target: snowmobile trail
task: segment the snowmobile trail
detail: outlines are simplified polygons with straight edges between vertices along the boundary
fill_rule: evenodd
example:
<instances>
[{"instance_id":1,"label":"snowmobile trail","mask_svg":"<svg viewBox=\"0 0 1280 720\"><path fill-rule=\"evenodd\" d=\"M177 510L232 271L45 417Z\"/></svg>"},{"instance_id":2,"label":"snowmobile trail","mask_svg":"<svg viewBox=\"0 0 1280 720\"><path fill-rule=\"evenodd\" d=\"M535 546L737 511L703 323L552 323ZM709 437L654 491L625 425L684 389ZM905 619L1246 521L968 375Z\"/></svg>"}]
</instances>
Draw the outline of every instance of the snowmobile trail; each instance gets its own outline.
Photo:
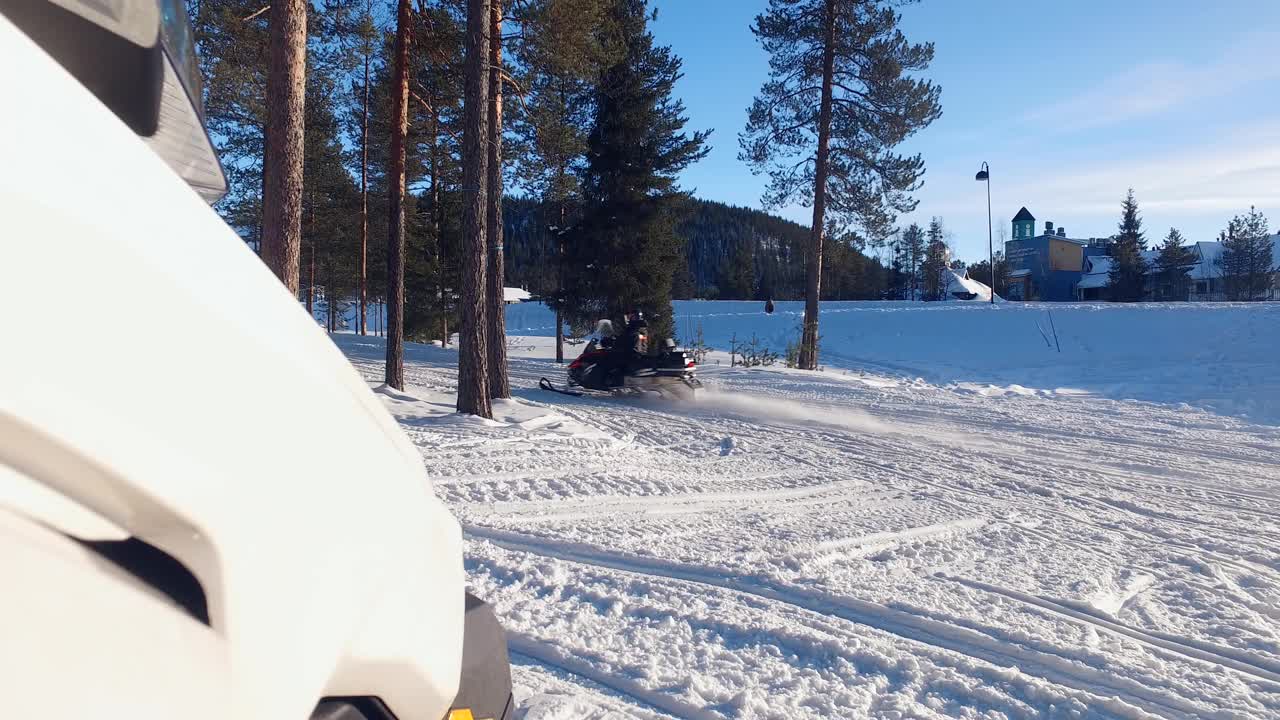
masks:
<instances>
[{"instance_id":1,"label":"snowmobile trail","mask_svg":"<svg viewBox=\"0 0 1280 720\"><path fill-rule=\"evenodd\" d=\"M970 579L939 574L935 577L970 586L991 593L996 594L1117 634L1127 636L1145 644L1243 673L1274 684L1280 682L1280 663L1272 662L1244 653L1233 648L1185 641L1159 633L1141 631L1053 601Z\"/></svg>"},{"instance_id":2,"label":"snowmobile trail","mask_svg":"<svg viewBox=\"0 0 1280 720\"><path fill-rule=\"evenodd\" d=\"M577 659L555 647L518 633L511 633L508 637L508 645L512 652L593 682L613 692L631 699L642 707L648 707L665 714L686 720L721 720L722 716L673 698L666 694L649 690L639 684L596 669L590 664Z\"/></svg>"},{"instance_id":3,"label":"snowmobile trail","mask_svg":"<svg viewBox=\"0 0 1280 720\"><path fill-rule=\"evenodd\" d=\"M678 566L635 558L621 558L602 553L535 542L515 534L471 529L467 534L515 551L532 552L574 562L635 574L715 587L791 606L798 609L866 626L913 642L956 653L1000 667L1015 667L1036 677L1092 695L1104 690L1126 703L1165 717L1203 717L1204 709L1179 698L1152 691L1143 684L1113 677L1098 669L1076 665L1065 658L1001 642L969 628L946 624L879 605L846 598L827 597L798 589L778 588L747 579L717 575L713 569Z\"/></svg>"},{"instance_id":4,"label":"snowmobile trail","mask_svg":"<svg viewBox=\"0 0 1280 720\"><path fill-rule=\"evenodd\" d=\"M697 718L847 717L1280 718L1280 519L1272 501L1280 495L1280 430L1194 409L1071 393L983 390L873 374L701 367L708 404L553 395L537 389L538 377L555 377L555 365L539 358L510 358L515 401L496 404L493 423L452 414L453 351L410 345L406 350L407 393L384 400L422 456L437 493L450 504L467 532L466 569L474 591L491 600L526 650L527 695L520 709L534 717L615 717L609 713ZM371 339L338 338L354 365L376 384L382 376L382 349Z\"/></svg>"}]
</instances>

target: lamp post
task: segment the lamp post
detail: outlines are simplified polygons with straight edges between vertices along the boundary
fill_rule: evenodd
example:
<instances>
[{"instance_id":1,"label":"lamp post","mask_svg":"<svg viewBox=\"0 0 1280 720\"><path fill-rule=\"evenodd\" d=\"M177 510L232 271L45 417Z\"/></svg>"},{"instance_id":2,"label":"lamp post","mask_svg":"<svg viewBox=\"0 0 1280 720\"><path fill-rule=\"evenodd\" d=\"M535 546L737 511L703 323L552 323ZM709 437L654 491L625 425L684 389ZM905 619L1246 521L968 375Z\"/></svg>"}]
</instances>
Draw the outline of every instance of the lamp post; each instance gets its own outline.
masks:
<instances>
[{"instance_id":1,"label":"lamp post","mask_svg":"<svg viewBox=\"0 0 1280 720\"><path fill-rule=\"evenodd\" d=\"M993 249L991 211L989 165L985 160L982 164L982 168L975 176L975 181L985 181L987 190L988 220L989 250L989 265L991 272L990 299L991 304L994 305L995 291L995 270Z\"/></svg>"}]
</instances>

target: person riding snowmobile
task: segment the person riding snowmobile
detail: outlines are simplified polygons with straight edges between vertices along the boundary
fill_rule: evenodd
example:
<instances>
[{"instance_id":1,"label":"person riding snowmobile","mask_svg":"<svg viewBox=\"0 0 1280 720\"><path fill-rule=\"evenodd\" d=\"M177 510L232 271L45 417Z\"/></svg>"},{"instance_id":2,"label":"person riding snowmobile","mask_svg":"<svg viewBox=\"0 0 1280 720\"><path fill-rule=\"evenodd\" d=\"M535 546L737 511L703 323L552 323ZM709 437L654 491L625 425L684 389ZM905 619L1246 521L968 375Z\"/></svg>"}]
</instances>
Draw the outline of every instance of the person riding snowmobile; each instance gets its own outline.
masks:
<instances>
[{"instance_id":1,"label":"person riding snowmobile","mask_svg":"<svg viewBox=\"0 0 1280 720\"><path fill-rule=\"evenodd\" d=\"M600 346L609 351L604 360L600 360L590 372L603 380L603 387L622 387L622 378L649 349L645 332L649 325L644 322L644 316L639 313L625 314L626 327L619 336L613 336L612 331L613 327L610 323L600 338Z\"/></svg>"},{"instance_id":2,"label":"person riding snowmobile","mask_svg":"<svg viewBox=\"0 0 1280 720\"><path fill-rule=\"evenodd\" d=\"M648 350L647 335L648 326L642 313L636 312L626 317L627 323L620 346L621 350L635 356L647 354Z\"/></svg>"},{"instance_id":3,"label":"person riding snowmobile","mask_svg":"<svg viewBox=\"0 0 1280 720\"><path fill-rule=\"evenodd\" d=\"M653 393L685 400L692 400L695 392L701 385L694 376L695 364L686 353L678 350L673 339L668 338L656 344L649 343L649 327L642 314L635 312L626 314L625 326L621 333L615 334L613 322L605 318L598 322L594 336L580 356L569 365L567 388L561 389L544 377L539 382L539 388L569 395L583 395L571 389L577 387L591 391L611 393Z\"/></svg>"}]
</instances>

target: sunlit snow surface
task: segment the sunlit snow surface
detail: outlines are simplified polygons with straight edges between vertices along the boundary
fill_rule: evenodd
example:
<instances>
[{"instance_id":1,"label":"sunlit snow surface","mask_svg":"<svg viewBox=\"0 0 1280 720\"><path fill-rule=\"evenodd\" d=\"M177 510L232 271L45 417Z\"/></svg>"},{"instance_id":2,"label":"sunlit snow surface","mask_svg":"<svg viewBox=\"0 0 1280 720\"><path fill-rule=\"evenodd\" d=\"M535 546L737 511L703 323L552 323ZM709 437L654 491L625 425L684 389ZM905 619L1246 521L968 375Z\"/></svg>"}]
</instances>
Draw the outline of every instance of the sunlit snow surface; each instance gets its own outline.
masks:
<instances>
[{"instance_id":1,"label":"sunlit snow surface","mask_svg":"<svg viewBox=\"0 0 1280 720\"><path fill-rule=\"evenodd\" d=\"M457 514L469 538L466 563L471 589L494 603L510 633L520 718L1110 718L1280 718L1280 431L1276 409L1280 307L1128 308L878 304L823 314L824 372L729 368L727 355L714 354L700 370L709 388L697 403L568 397L537 390L538 377L562 378L545 336L510 339L515 400L497 404L494 422L452 415L456 353L430 346L407 347L407 393L384 393L385 403L420 449L436 491ZM767 319L754 303L691 303L680 324L702 322L708 342L755 332L771 344L795 322L788 305ZM381 377L382 341L340 334L336 341L372 383ZM535 308L510 307L509 327L532 337ZM1050 308L1063 352L1046 348L1036 321L1047 330ZM1143 385L1141 359L1154 369Z\"/></svg>"}]
</instances>

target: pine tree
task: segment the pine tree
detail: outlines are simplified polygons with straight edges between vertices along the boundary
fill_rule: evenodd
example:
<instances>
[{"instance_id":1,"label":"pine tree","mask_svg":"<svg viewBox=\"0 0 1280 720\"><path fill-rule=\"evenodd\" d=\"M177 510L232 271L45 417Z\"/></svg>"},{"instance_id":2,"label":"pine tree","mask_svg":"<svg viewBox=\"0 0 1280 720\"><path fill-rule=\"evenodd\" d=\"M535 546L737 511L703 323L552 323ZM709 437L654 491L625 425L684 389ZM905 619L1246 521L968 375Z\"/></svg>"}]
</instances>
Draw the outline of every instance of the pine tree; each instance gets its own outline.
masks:
<instances>
[{"instance_id":1,"label":"pine tree","mask_svg":"<svg viewBox=\"0 0 1280 720\"><path fill-rule=\"evenodd\" d=\"M335 310L356 288L355 268L357 257L352 239L356 228L353 219L357 201L355 185L345 166L335 105L336 81L322 70L320 64L309 65L306 104L301 235L308 309L319 292L325 299L326 325L332 332L342 328L343 320L335 315Z\"/></svg>"},{"instance_id":2,"label":"pine tree","mask_svg":"<svg viewBox=\"0 0 1280 720\"><path fill-rule=\"evenodd\" d=\"M511 394L509 382L505 327L505 291L502 202L503 196L503 90L505 72L502 61L502 39L503 17L502 0L491 0L489 18L489 90L488 125L486 145L488 151L487 188L487 238L489 255L487 272L486 325L485 329L488 359L489 398L509 398Z\"/></svg>"},{"instance_id":3,"label":"pine tree","mask_svg":"<svg viewBox=\"0 0 1280 720\"><path fill-rule=\"evenodd\" d=\"M425 324L421 329L425 337L438 337L444 347L450 341L450 322L456 320L462 249L462 143L465 19L456 16L448 5L429 6L418 14L415 30L422 39L414 56L411 102L414 160L410 165L418 179L426 184L422 198L422 229L425 234L422 261L433 265L433 284L414 301Z\"/></svg>"},{"instance_id":4,"label":"pine tree","mask_svg":"<svg viewBox=\"0 0 1280 720\"><path fill-rule=\"evenodd\" d=\"M260 250L262 235L263 154L266 119L269 14L258 12L263 5L255 0L188 0L203 82L206 123L227 175L229 193L214 206L224 220L251 246Z\"/></svg>"},{"instance_id":5,"label":"pine tree","mask_svg":"<svg viewBox=\"0 0 1280 720\"><path fill-rule=\"evenodd\" d=\"M945 240L945 233L941 219L934 216L931 221L928 233L928 242L922 264L923 299L931 301L943 300L946 287L944 283L944 274L947 269L948 256L949 252Z\"/></svg>"},{"instance_id":6,"label":"pine tree","mask_svg":"<svg viewBox=\"0 0 1280 720\"><path fill-rule=\"evenodd\" d=\"M925 167L920 155L908 157L894 153L893 148L940 116L939 88L908 74L926 69L933 57L932 44L910 45L899 29L900 18L890 0L770 0L768 10L757 17L752 30L770 56L770 77L749 110L748 124L740 140L741 156L757 173L768 172L771 181L764 203L775 208L797 200L812 203L813 216L806 268L806 304L798 366L804 369L817 368L818 315L824 235L829 225L839 227L860 226L867 237L884 237L898 213L913 211L915 204L909 194L918 188Z\"/></svg>"},{"instance_id":7,"label":"pine tree","mask_svg":"<svg viewBox=\"0 0 1280 720\"><path fill-rule=\"evenodd\" d=\"M267 83L267 127L263 169L263 227L261 253L264 261L296 298L299 293L302 189L307 40L307 3L303 0L274 0L270 9L270 32Z\"/></svg>"},{"instance_id":8,"label":"pine tree","mask_svg":"<svg viewBox=\"0 0 1280 720\"><path fill-rule=\"evenodd\" d=\"M1134 191L1130 189L1122 205L1122 217L1119 227L1119 232L1111 249L1112 265L1109 274L1109 290L1112 301L1123 302L1135 302L1143 299L1145 288L1145 280L1148 269L1141 253L1146 249L1144 235L1141 229L1142 224Z\"/></svg>"},{"instance_id":9,"label":"pine tree","mask_svg":"<svg viewBox=\"0 0 1280 720\"><path fill-rule=\"evenodd\" d=\"M891 255L888 284L891 298L897 300L906 299L909 291L909 283L906 258L907 254L904 242L900 238L892 241L890 245Z\"/></svg>"},{"instance_id":10,"label":"pine tree","mask_svg":"<svg viewBox=\"0 0 1280 720\"><path fill-rule=\"evenodd\" d=\"M913 223L903 231L900 246L903 256L902 263L903 269L907 275L905 299L914 300L920 300L923 294L921 268L924 261L927 247L925 232L918 224Z\"/></svg>"},{"instance_id":11,"label":"pine tree","mask_svg":"<svg viewBox=\"0 0 1280 720\"><path fill-rule=\"evenodd\" d=\"M485 324L488 153L485 146L488 135L489 85L488 80L490 0L467 0L465 55L465 87L463 137L463 190L464 194L462 259L457 408L459 412L491 418Z\"/></svg>"},{"instance_id":12,"label":"pine tree","mask_svg":"<svg viewBox=\"0 0 1280 720\"><path fill-rule=\"evenodd\" d=\"M375 59L379 34L374 17L373 0L328 0L325 15L346 55L346 62L351 75L347 99L348 113L346 117L348 136L355 147L350 154L352 162L356 163L360 197L359 216L359 234L355 244L358 261L356 267L356 332L366 336L369 295L369 277L368 268L370 249L369 177L371 130L374 120L372 77L377 71Z\"/></svg>"},{"instance_id":13,"label":"pine tree","mask_svg":"<svg viewBox=\"0 0 1280 720\"><path fill-rule=\"evenodd\" d=\"M1271 274L1277 270L1272 265L1272 254L1269 224L1266 216L1252 207L1248 214L1234 216L1222 236L1223 252L1219 261L1223 272L1223 280L1228 300L1247 301L1263 299L1271 282Z\"/></svg>"},{"instance_id":14,"label":"pine tree","mask_svg":"<svg viewBox=\"0 0 1280 720\"><path fill-rule=\"evenodd\" d=\"M409 0L398 0L396 31L393 60L393 76L388 183L387 318L385 383L396 390L404 390L403 347L405 295L404 291L405 213L403 208L406 182L405 157L405 137L407 130L407 117L410 34L412 20Z\"/></svg>"},{"instance_id":15,"label":"pine tree","mask_svg":"<svg viewBox=\"0 0 1280 720\"><path fill-rule=\"evenodd\" d=\"M1161 246L1153 268L1156 275L1157 285L1154 295L1156 300L1175 300L1184 301L1188 299L1191 281L1186 272L1195 264L1195 255L1190 248L1185 246L1185 240L1177 228L1171 228Z\"/></svg>"},{"instance_id":16,"label":"pine tree","mask_svg":"<svg viewBox=\"0 0 1280 720\"><path fill-rule=\"evenodd\" d=\"M587 164L583 174L584 216L566 240L566 303L577 310L577 320L607 317L620 322L624 314L636 309L647 314L653 337L669 337L672 327L670 300L674 273L680 266L684 247L676 228L681 208L689 197L676 186L676 174L708 153L704 145L708 132L684 133L684 106L671 95L682 64L668 47L656 46L647 27L647 0L611 0L623 52L602 75L597 86L594 122L588 141Z\"/></svg>"}]
</instances>

